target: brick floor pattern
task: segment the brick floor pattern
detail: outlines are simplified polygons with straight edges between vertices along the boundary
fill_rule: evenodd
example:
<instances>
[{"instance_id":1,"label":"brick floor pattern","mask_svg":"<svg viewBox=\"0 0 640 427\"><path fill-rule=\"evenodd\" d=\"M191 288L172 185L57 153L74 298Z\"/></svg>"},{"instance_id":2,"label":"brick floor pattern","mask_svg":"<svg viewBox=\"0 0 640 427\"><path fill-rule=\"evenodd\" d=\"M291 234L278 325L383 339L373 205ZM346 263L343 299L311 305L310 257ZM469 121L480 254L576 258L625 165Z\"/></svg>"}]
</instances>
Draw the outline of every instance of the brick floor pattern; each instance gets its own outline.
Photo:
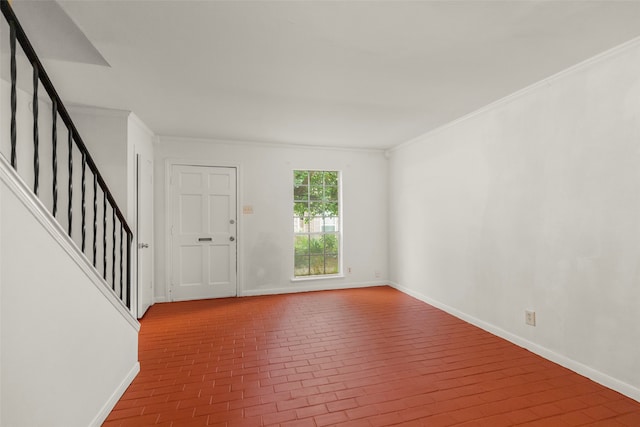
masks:
<instances>
[{"instance_id":1,"label":"brick floor pattern","mask_svg":"<svg viewBox=\"0 0 640 427\"><path fill-rule=\"evenodd\" d=\"M442 426L640 426L640 403L387 286L371 288L158 304L152 306L141 322L139 357L142 369L103 424L107 427L144 426L186 427L197 426L388 426L392 425L437 427Z\"/></svg>"}]
</instances>

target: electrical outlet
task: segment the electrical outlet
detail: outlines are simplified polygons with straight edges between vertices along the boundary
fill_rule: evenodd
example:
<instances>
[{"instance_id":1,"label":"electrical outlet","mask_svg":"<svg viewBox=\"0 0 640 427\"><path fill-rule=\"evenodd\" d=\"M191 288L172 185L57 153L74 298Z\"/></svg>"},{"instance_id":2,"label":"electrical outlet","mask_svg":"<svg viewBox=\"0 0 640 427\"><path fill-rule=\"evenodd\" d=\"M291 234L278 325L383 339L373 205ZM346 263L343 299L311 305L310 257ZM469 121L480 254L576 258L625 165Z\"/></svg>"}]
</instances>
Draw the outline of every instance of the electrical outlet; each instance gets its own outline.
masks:
<instances>
[{"instance_id":1,"label":"electrical outlet","mask_svg":"<svg viewBox=\"0 0 640 427\"><path fill-rule=\"evenodd\" d=\"M535 311L525 310L525 322L527 325L534 326L536 325L536 316Z\"/></svg>"},{"instance_id":2,"label":"electrical outlet","mask_svg":"<svg viewBox=\"0 0 640 427\"><path fill-rule=\"evenodd\" d=\"M380 271L375 271L375 278L381 278L381 274Z\"/></svg>"}]
</instances>

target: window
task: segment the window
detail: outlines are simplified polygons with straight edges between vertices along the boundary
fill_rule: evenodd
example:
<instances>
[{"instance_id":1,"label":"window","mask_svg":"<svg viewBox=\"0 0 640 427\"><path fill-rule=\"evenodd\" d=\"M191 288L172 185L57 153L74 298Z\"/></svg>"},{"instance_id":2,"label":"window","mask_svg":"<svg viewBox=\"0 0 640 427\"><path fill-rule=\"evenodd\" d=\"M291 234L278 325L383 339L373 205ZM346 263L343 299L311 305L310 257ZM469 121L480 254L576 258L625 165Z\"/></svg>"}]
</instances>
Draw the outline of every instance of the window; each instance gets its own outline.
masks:
<instances>
[{"instance_id":1,"label":"window","mask_svg":"<svg viewBox=\"0 0 640 427\"><path fill-rule=\"evenodd\" d=\"M293 178L294 205L293 209L294 223L294 246L295 250L294 277L333 275L340 273L340 236L339 171L307 171L295 170Z\"/></svg>"}]
</instances>

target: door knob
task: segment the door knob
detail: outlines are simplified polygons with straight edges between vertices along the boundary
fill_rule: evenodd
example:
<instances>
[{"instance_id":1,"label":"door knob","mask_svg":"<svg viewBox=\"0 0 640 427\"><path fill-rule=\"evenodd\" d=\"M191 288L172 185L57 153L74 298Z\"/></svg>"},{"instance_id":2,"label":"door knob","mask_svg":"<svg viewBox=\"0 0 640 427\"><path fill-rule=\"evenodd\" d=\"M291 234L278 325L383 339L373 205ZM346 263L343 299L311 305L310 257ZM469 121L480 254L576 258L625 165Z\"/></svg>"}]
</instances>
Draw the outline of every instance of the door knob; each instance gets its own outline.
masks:
<instances>
[{"instance_id":1,"label":"door knob","mask_svg":"<svg viewBox=\"0 0 640 427\"><path fill-rule=\"evenodd\" d=\"M145 243L139 243L138 246L140 249L149 248L149 244Z\"/></svg>"},{"instance_id":2,"label":"door knob","mask_svg":"<svg viewBox=\"0 0 640 427\"><path fill-rule=\"evenodd\" d=\"M232 236L230 236L229 240L232 241L234 241L236 239Z\"/></svg>"}]
</instances>

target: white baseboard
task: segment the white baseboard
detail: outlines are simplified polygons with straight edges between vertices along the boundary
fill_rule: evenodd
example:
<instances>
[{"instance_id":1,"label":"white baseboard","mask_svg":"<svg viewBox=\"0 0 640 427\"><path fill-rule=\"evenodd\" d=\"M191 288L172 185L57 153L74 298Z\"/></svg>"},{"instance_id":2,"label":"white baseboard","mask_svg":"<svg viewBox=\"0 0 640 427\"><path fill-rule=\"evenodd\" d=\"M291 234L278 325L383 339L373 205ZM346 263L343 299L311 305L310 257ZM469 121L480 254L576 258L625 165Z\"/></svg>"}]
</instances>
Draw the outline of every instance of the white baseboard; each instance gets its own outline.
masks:
<instances>
[{"instance_id":1,"label":"white baseboard","mask_svg":"<svg viewBox=\"0 0 640 427\"><path fill-rule=\"evenodd\" d=\"M90 424L90 427L98 427L102 425L128 387L140 371L140 363L137 361L130 371L123 380Z\"/></svg>"},{"instance_id":2,"label":"white baseboard","mask_svg":"<svg viewBox=\"0 0 640 427\"><path fill-rule=\"evenodd\" d=\"M602 385L618 392L640 402L640 389L574 360L498 327L494 325L469 315L445 304L393 282L388 282L389 285L402 292L478 327L528 350L536 354L588 378Z\"/></svg>"},{"instance_id":3,"label":"white baseboard","mask_svg":"<svg viewBox=\"0 0 640 427\"><path fill-rule=\"evenodd\" d=\"M360 282L340 284L328 284L322 281L318 281L318 283L310 285L308 284L303 286L299 285L294 285L278 288L255 289L240 291L238 295L243 297L248 296L256 296L280 294L295 293L316 291L345 289L371 287L387 285L387 281Z\"/></svg>"},{"instance_id":4,"label":"white baseboard","mask_svg":"<svg viewBox=\"0 0 640 427\"><path fill-rule=\"evenodd\" d=\"M358 288L381 286L387 285L388 281L357 282L342 284L328 284L323 280L318 280L316 284L308 284L313 281L301 282L306 284L291 285L286 287L242 290L238 290L238 297L259 296L281 294L306 292L328 290L332 290ZM169 302L165 296L154 296L154 303L160 303Z\"/></svg>"}]
</instances>

